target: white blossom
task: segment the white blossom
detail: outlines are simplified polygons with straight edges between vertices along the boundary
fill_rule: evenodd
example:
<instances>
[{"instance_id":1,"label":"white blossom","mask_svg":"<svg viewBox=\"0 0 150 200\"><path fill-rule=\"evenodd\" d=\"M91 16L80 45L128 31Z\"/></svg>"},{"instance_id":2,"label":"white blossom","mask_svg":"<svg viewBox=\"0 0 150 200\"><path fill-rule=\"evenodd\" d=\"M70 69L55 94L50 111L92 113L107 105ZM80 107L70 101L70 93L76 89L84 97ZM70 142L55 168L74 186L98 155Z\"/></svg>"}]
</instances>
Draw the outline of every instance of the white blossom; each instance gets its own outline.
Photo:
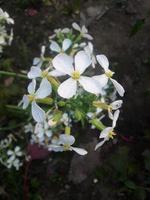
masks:
<instances>
[{"instance_id":1,"label":"white blossom","mask_svg":"<svg viewBox=\"0 0 150 200\"><path fill-rule=\"evenodd\" d=\"M119 110L116 110L114 114L112 125L111 127L107 127L104 129L103 130L100 135L99 138L102 139L104 139L98 143L95 148L96 151L99 147L100 147L107 141L111 138L112 140L115 134L116 135L114 132L114 128L116 127L116 123L118 119L120 112Z\"/></svg>"},{"instance_id":2,"label":"white blossom","mask_svg":"<svg viewBox=\"0 0 150 200\"><path fill-rule=\"evenodd\" d=\"M75 30L79 31L82 37L88 39L89 40L93 40L93 38L89 33L88 35L88 31L86 27L84 26L80 27L77 23L74 22L72 25L72 26Z\"/></svg>"},{"instance_id":3,"label":"white blossom","mask_svg":"<svg viewBox=\"0 0 150 200\"><path fill-rule=\"evenodd\" d=\"M91 60L92 62L92 67L95 68L97 62L96 61L95 55L93 53L93 44L90 42L88 42L88 44L84 49L87 54Z\"/></svg>"},{"instance_id":4,"label":"white blossom","mask_svg":"<svg viewBox=\"0 0 150 200\"><path fill-rule=\"evenodd\" d=\"M51 51L53 51L59 53L64 52L68 50L72 44L72 41L69 39L64 39L62 43L62 47L60 47L58 43L54 41L51 41L50 47Z\"/></svg>"},{"instance_id":5,"label":"white blossom","mask_svg":"<svg viewBox=\"0 0 150 200\"><path fill-rule=\"evenodd\" d=\"M96 58L97 56L97 60L98 62L104 70L105 72L105 73L101 75L93 76L93 78L99 82L101 88L103 88L108 82L109 79L113 84L115 88L121 97L122 96L123 96L125 91L123 87L114 79L110 78L113 76L114 72L112 72L109 68L109 62L106 56L104 55L97 55Z\"/></svg>"},{"instance_id":6,"label":"white blossom","mask_svg":"<svg viewBox=\"0 0 150 200\"><path fill-rule=\"evenodd\" d=\"M69 126L71 121L71 120L68 115L68 113L63 113L61 120L61 122L63 122L65 126Z\"/></svg>"},{"instance_id":7,"label":"white blossom","mask_svg":"<svg viewBox=\"0 0 150 200\"><path fill-rule=\"evenodd\" d=\"M11 18L10 17L8 13L3 11L0 7L0 21L3 20L4 20L9 24L14 24L14 20Z\"/></svg>"},{"instance_id":8,"label":"white blossom","mask_svg":"<svg viewBox=\"0 0 150 200\"><path fill-rule=\"evenodd\" d=\"M31 101L31 109L32 115L35 121L40 122L44 121L45 119L45 111L38 106L36 102L37 99L42 99L50 95L51 93L51 88L49 84L51 84L46 80L48 79L43 79L40 85L38 90L36 91L35 92L36 85L36 81L34 78L31 83L28 86L28 91L29 95L24 95L22 100L23 104L23 109L26 109Z\"/></svg>"},{"instance_id":9,"label":"white blossom","mask_svg":"<svg viewBox=\"0 0 150 200\"><path fill-rule=\"evenodd\" d=\"M59 137L58 143L57 144L53 144L49 145L49 150L52 151L61 151L59 152L66 151L74 151L80 155L86 155L87 153L87 151L81 148L73 147L72 145L74 144L75 140L74 136L65 134L61 134Z\"/></svg>"},{"instance_id":10,"label":"white blossom","mask_svg":"<svg viewBox=\"0 0 150 200\"><path fill-rule=\"evenodd\" d=\"M77 91L77 83L81 83L79 84L87 91L94 94L99 94L100 92L100 90L97 81L89 77L81 75L90 65L91 63L91 61L87 55L84 51L80 51L75 55L74 62L74 66L73 63L73 59L72 57L65 54L60 54L55 57L52 61L54 68L59 71L65 74L71 76L67 80L60 84L59 88L58 89L58 93L61 97L69 99L75 95Z\"/></svg>"},{"instance_id":11,"label":"white blossom","mask_svg":"<svg viewBox=\"0 0 150 200\"><path fill-rule=\"evenodd\" d=\"M37 123L35 126L35 128L34 133L39 140L41 142L42 142L48 139L51 139L52 134L52 130L51 132L50 127L48 123L47 122L47 121L42 122L44 123Z\"/></svg>"},{"instance_id":12,"label":"white blossom","mask_svg":"<svg viewBox=\"0 0 150 200\"><path fill-rule=\"evenodd\" d=\"M19 157L23 156L23 154L19 146L16 146L14 150L15 151L9 150L8 149L7 154L9 157L7 161L7 167L10 168L13 166L17 169L15 170L18 170L22 164L20 160L19 161Z\"/></svg>"}]
</instances>

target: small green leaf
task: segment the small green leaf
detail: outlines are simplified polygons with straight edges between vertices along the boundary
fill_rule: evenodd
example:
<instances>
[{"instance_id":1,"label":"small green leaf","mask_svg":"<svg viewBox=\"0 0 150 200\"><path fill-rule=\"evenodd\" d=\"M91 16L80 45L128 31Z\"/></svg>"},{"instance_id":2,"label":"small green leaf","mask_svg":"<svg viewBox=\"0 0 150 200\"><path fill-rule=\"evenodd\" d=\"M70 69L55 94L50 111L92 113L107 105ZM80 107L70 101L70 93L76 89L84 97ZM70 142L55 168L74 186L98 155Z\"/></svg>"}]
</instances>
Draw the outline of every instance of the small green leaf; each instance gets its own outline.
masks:
<instances>
[{"instance_id":1,"label":"small green leaf","mask_svg":"<svg viewBox=\"0 0 150 200\"><path fill-rule=\"evenodd\" d=\"M130 35L130 37L134 36L140 29L141 31L141 29L145 23L145 19L140 19L138 20L137 20L132 29Z\"/></svg>"},{"instance_id":2,"label":"small green leaf","mask_svg":"<svg viewBox=\"0 0 150 200\"><path fill-rule=\"evenodd\" d=\"M137 188L134 182L129 180L128 179L125 183L126 186L130 189L135 190Z\"/></svg>"}]
</instances>

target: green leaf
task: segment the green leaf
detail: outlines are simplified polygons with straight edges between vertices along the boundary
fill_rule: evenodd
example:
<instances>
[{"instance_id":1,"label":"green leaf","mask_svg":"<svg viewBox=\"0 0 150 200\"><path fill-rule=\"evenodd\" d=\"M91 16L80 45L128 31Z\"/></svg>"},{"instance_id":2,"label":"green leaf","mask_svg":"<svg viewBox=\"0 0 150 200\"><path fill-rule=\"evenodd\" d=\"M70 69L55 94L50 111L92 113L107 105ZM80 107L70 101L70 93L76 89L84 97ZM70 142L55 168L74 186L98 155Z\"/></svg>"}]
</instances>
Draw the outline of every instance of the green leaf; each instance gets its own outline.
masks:
<instances>
[{"instance_id":1,"label":"green leaf","mask_svg":"<svg viewBox=\"0 0 150 200\"><path fill-rule=\"evenodd\" d=\"M132 29L130 35L130 37L134 36L137 32L141 30L141 29L145 23L145 19L140 19L138 20L137 20Z\"/></svg>"},{"instance_id":2,"label":"green leaf","mask_svg":"<svg viewBox=\"0 0 150 200\"><path fill-rule=\"evenodd\" d=\"M135 190L137 188L134 182L130 180L127 180L125 183L126 186L130 189Z\"/></svg>"}]
</instances>

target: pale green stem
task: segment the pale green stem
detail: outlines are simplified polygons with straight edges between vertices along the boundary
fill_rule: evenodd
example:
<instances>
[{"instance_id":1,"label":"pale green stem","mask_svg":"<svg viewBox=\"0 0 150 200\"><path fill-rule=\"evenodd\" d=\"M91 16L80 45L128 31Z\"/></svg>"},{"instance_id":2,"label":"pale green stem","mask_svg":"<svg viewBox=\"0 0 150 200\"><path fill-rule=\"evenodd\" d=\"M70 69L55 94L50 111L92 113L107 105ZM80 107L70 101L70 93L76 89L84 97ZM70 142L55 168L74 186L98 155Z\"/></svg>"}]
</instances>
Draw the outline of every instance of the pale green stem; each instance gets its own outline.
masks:
<instances>
[{"instance_id":1,"label":"pale green stem","mask_svg":"<svg viewBox=\"0 0 150 200\"><path fill-rule=\"evenodd\" d=\"M0 71L0 75L9 76L22 78L27 79L28 77L26 75L20 74L13 72L4 71Z\"/></svg>"}]
</instances>

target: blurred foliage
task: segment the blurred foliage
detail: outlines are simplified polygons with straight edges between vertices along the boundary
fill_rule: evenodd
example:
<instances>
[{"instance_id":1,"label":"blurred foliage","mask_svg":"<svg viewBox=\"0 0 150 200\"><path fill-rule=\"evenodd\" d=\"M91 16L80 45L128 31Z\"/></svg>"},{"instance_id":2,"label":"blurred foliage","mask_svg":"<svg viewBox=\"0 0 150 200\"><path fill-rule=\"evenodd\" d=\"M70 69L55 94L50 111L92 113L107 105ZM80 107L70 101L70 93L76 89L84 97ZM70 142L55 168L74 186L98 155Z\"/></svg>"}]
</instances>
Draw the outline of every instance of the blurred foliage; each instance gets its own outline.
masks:
<instances>
[{"instance_id":1,"label":"blurred foliage","mask_svg":"<svg viewBox=\"0 0 150 200\"><path fill-rule=\"evenodd\" d=\"M145 19L140 19L136 21L136 22L132 28L130 35L130 37L134 36L138 31L140 31L145 23Z\"/></svg>"},{"instance_id":2,"label":"blurred foliage","mask_svg":"<svg viewBox=\"0 0 150 200\"><path fill-rule=\"evenodd\" d=\"M107 189L108 195L111 199L114 196L118 199L121 195L124 200L124 197L129 199L132 200L145 200L148 198L148 194L150 191L150 184L149 186L150 177L148 176L150 168L150 154L149 150L146 149L142 154L137 152L134 154L133 150L127 146L120 146L110 157L105 160L103 165L95 171L95 175L98 179L101 185ZM113 188L114 186L114 194L110 194L112 186Z\"/></svg>"}]
</instances>

